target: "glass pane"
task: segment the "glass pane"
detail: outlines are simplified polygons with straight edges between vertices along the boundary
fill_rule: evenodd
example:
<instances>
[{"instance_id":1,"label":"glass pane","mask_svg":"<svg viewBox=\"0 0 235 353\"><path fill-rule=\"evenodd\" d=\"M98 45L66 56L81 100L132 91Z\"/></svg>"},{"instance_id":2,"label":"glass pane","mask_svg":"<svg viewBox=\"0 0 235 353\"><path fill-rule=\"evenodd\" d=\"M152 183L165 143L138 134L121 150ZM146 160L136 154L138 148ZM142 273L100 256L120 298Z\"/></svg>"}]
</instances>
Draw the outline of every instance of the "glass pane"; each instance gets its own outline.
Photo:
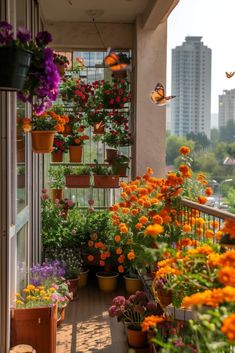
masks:
<instances>
[{"instance_id":1,"label":"glass pane","mask_svg":"<svg viewBox=\"0 0 235 353\"><path fill-rule=\"evenodd\" d=\"M27 267L28 260L27 251L28 245L27 247L28 240L27 242L28 227L26 223L25 227L24 225L17 234L17 291L22 290L22 289L25 285L27 282L28 265Z\"/></svg>"},{"instance_id":2,"label":"glass pane","mask_svg":"<svg viewBox=\"0 0 235 353\"><path fill-rule=\"evenodd\" d=\"M19 101L17 103L17 132L16 136L17 154L17 212L19 213L26 205L26 176L25 169L26 171L25 164L26 138L24 132L23 134L22 125L22 119L26 117L26 104L23 103Z\"/></svg>"}]
</instances>

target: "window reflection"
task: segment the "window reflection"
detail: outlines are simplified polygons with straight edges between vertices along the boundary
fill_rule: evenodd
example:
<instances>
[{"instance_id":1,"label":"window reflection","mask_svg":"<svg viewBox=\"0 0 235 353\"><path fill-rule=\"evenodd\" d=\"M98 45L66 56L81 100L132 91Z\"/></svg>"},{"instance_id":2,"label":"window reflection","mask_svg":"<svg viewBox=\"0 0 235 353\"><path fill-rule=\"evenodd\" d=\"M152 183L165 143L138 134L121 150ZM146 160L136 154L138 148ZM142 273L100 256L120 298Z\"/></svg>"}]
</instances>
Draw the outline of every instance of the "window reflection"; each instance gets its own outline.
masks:
<instances>
[{"instance_id":1,"label":"window reflection","mask_svg":"<svg viewBox=\"0 0 235 353\"><path fill-rule=\"evenodd\" d=\"M22 129L22 121L26 116L26 104L23 103L19 101L17 103L17 131L16 135L17 157L17 212L19 213L26 205L26 183L25 162L25 151L26 139Z\"/></svg>"},{"instance_id":2,"label":"window reflection","mask_svg":"<svg viewBox=\"0 0 235 353\"><path fill-rule=\"evenodd\" d=\"M18 291L22 290L27 282L27 268L28 268L27 264L28 260L27 251L27 242L28 244L27 237L27 233L28 233L27 229L27 225L24 225L17 234L17 291Z\"/></svg>"}]
</instances>

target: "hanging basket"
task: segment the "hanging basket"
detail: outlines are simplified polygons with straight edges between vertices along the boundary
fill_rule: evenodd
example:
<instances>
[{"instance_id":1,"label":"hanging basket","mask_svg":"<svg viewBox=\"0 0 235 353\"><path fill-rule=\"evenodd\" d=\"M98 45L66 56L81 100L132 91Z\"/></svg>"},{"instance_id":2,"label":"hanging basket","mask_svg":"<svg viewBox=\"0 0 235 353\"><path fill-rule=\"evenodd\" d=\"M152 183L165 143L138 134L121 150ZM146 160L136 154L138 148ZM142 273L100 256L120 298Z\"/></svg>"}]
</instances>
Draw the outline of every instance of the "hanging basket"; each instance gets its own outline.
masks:
<instances>
[{"instance_id":1,"label":"hanging basket","mask_svg":"<svg viewBox=\"0 0 235 353\"><path fill-rule=\"evenodd\" d=\"M51 153L53 149L53 146L55 131L31 131L32 141L32 149L34 153Z\"/></svg>"},{"instance_id":2,"label":"hanging basket","mask_svg":"<svg viewBox=\"0 0 235 353\"><path fill-rule=\"evenodd\" d=\"M66 183L66 187L71 188L88 188L90 185L90 175L76 175L70 174L65 176Z\"/></svg>"},{"instance_id":3,"label":"hanging basket","mask_svg":"<svg viewBox=\"0 0 235 353\"><path fill-rule=\"evenodd\" d=\"M94 175L94 188L119 188L119 176L115 175Z\"/></svg>"},{"instance_id":4,"label":"hanging basket","mask_svg":"<svg viewBox=\"0 0 235 353\"><path fill-rule=\"evenodd\" d=\"M116 149L107 148L106 151L106 160L108 163L112 163L113 159L114 161L115 159L116 158L118 154L118 150Z\"/></svg>"},{"instance_id":5,"label":"hanging basket","mask_svg":"<svg viewBox=\"0 0 235 353\"><path fill-rule=\"evenodd\" d=\"M98 122L100 123L95 123L93 129L93 134L104 134L105 129L105 125L104 122Z\"/></svg>"},{"instance_id":6,"label":"hanging basket","mask_svg":"<svg viewBox=\"0 0 235 353\"><path fill-rule=\"evenodd\" d=\"M82 146L70 146L69 150L69 154L70 162L80 163L82 159L82 153L83 149Z\"/></svg>"},{"instance_id":7,"label":"hanging basket","mask_svg":"<svg viewBox=\"0 0 235 353\"><path fill-rule=\"evenodd\" d=\"M30 65L32 54L31 52L17 48L1 46L0 49L0 90L9 91L17 91L23 89L24 84Z\"/></svg>"}]
</instances>

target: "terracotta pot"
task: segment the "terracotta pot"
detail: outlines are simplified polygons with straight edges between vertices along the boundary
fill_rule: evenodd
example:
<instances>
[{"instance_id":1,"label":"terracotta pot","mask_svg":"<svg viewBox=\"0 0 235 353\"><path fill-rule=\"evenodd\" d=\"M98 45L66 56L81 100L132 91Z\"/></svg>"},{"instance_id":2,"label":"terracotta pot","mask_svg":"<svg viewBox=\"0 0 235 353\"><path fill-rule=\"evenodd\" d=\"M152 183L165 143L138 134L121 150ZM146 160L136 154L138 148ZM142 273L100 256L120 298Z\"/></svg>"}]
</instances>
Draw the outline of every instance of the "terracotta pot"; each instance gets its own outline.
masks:
<instances>
[{"instance_id":1,"label":"terracotta pot","mask_svg":"<svg viewBox=\"0 0 235 353\"><path fill-rule=\"evenodd\" d=\"M114 272L106 272L102 271L104 272L97 272L96 275L98 279L98 281L99 289L103 291L104 292L111 292L115 291L117 287L117 283L118 273Z\"/></svg>"},{"instance_id":2,"label":"terracotta pot","mask_svg":"<svg viewBox=\"0 0 235 353\"><path fill-rule=\"evenodd\" d=\"M147 344L147 334L146 332L142 332L140 328L135 328L130 325L128 326L127 327L127 333L128 343L131 347L140 348L145 347Z\"/></svg>"},{"instance_id":3,"label":"terracotta pot","mask_svg":"<svg viewBox=\"0 0 235 353\"><path fill-rule=\"evenodd\" d=\"M125 288L126 290L129 294L133 294L137 291L142 290L142 284L141 280L137 278L133 278L126 276L124 276L125 282Z\"/></svg>"},{"instance_id":4,"label":"terracotta pot","mask_svg":"<svg viewBox=\"0 0 235 353\"><path fill-rule=\"evenodd\" d=\"M115 159L114 161L113 166L113 173L114 173L120 177L126 177L127 175L127 173L128 163L115 163Z\"/></svg>"},{"instance_id":5,"label":"terracotta pot","mask_svg":"<svg viewBox=\"0 0 235 353\"><path fill-rule=\"evenodd\" d=\"M70 174L72 175L66 175L65 178L66 183L66 187L71 188L88 188L90 185L90 175L76 175Z\"/></svg>"},{"instance_id":6,"label":"terracotta pot","mask_svg":"<svg viewBox=\"0 0 235 353\"><path fill-rule=\"evenodd\" d=\"M70 146L69 151L70 162L79 162L77 163L81 162L82 158L82 153L83 149L82 146Z\"/></svg>"},{"instance_id":7,"label":"terracotta pot","mask_svg":"<svg viewBox=\"0 0 235 353\"><path fill-rule=\"evenodd\" d=\"M162 306L165 307L172 303L172 295L171 291L164 289L157 289L157 296Z\"/></svg>"},{"instance_id":8,"label":"terracotta pot","mask_svg":"<svg viewBox=\"0 0 235 353\"><path fill-rule=\"evenodd\" d=\"M55 199L62 200L63 196L63 190L61 189L52 189L51 192L51 197L52 201L53 201L57 200Z\"/></svg>"},{"instance_id":9,"label":"terracotta pot","mask_svg":"<svg viewBox=\"0 0 235 353\"><path fill-rule=\"evenodd\" d=\"M59 74L61 78L63 78L65 74L65 64L63 64L55 63L56 66Z\"/></svg>"},{"instance_id":10,"label":"terracotta pot","mask_svg":"<svg viewBox=\"0 0 235 353\"><path fill-rule=\"evenodd\" d=\"M51 154L51 158L52 162L62 162L63 160L63 152L60 150L56 151L53 151Z\"/></svg>"},{"instance_id":11,"label":"terracotta pot","mask_svg":"<svg viewBox=\"0 0 235 353\"><path fill-rule=\"evenodd\" d=\"M93 134L104 134L105 129L105 125L104 122L98 122L100 123L95 123L93 129Z\"/></svg>"},{"instance_id":12,"label":"terracotta pot","mask_svg":"<svg viewBox=\"0 0 235 353\"><path fill-rule=\"evenodd\" d=\"M64 135L65 137L70 134L72 133L72 127L68 124L67 123L64 127L63 137Z\"/></svg>"},{"instance_id":13,"label":"terracotta pot","mask_svg":"<svg viewBox=\"0 0 235 353\"><path fill-rule=\"evenodd\" d=\"M17 188L25 188L25 175L17 175Z\"/></svg>"},{"instance_id":14,"label":"terracotta pot","mask_svg":"<svg viewBox=\"0 0 235 353\"><path fill-rule=\"evenodd\" d=\"M74 301L78 299L78 290L79 278L73 278L75 279L71 279L67 280L67 281L69 292L73 292L72 293L73 296L72 301Z\"/></svg>"},{"instance_id":15,"label":"terracotta pot","mask_svg":"<svg viewBox=\"0 0 235 353\"><path fill-rule=\"evenodd\" d=\"M24 139L17 139L17 162L25 162L25 143Z\"/></svg>"},{"instance_id":16,"label":"terracotta pot","mask_svg":"<svg viewBox=\"0 0 235 353\"><path fill-rule=\"evenodd\" d=\"M35 348L37 353L56 353L56 337L57 315L57 305L51 307L47 307L20 309L12 309L12 340L11 344L12 346L23 343L30 345Z\"/></svg>"},{"instance_id":17,"label":"terracotta pot","mask_svg":"<svg viewBox=\"0 0 235 353\"><path fill-rule=\"evenodd\" d=\"M54 139L55 131L31 131L32 141L32 148L34 153L48 153L52 152L53 148L53 143Z\"/></svg>"},{"instance_id":18,"label":"terracotta pot","mask_svg":"<svg viewBox=\"0 0 235 353\"><path fill-rule=\"evenodd\" d=\"M107 159L108 163L111 163L116 158L118 154L118 150L114 149L106 149L106 161Z\"/></svg>"},{"instance_id":19,"label":"terracotta pot","mask_svg":"<svg viewBox=\"0 0 235 353\"><path fill-rule=\"evenodd\" d=\"M86 286L87 285L88 277L89 269L85 270L87 271L83 271L79 273L79 277L78 288L82 288Z\"/></svg>"},{"instance_id":20,"label":"terracotta pot","mask_svg":"<svg viewBox=\"0 0 235 353\"><path fill-rule=\"evenodd\" d=\"M119 176L115 175L94 175L94 188L119 188Z\"/></svg>"}]
</instances>

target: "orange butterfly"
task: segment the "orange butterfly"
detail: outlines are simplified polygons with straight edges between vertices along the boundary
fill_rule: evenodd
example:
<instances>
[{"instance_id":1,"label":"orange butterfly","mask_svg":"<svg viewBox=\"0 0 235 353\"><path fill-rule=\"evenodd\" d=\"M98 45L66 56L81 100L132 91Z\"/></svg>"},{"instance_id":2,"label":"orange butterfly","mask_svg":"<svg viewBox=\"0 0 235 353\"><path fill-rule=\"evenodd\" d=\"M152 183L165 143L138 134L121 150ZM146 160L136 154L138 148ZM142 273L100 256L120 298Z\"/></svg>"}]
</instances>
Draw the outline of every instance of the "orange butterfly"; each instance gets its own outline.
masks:
<instances>
[{"instance_id":1,"label":"orange butterfly","mask_svg":"<svg viewBox=\"0 0 235 353\"><path fill-rule=\"evenodd\" d=\"M228 79L229 78L230 78L234 76L235 72L225 72L225 73Z\"/></svg>"},{"instance_id":2,"label":"orange butterfly","mask_svg":"<svg viewBox=\"0 0 235 353\"><path fill-rule=\"evenodd\" d=\"M111 49L104 59L104 62L105 66L110 68L112 72L113 71L120 71L127 70L130 64L121 62L119 56L113 51Z\"/></svg>"},{"instance_id":3,"label":"orange butterfly","mask_svg":"<svg viewBox=\"0 0 235 353\"><path fill-rule=\"evenodd\" d=\"M163 85L161 83L157 83L156 87L155 87L154 91L151 92L150 98L152 102L158 105L162 106L168 103L170 99L177 97L175 96L165 96L165 91Z\"/></svg>"}]
</instances>

